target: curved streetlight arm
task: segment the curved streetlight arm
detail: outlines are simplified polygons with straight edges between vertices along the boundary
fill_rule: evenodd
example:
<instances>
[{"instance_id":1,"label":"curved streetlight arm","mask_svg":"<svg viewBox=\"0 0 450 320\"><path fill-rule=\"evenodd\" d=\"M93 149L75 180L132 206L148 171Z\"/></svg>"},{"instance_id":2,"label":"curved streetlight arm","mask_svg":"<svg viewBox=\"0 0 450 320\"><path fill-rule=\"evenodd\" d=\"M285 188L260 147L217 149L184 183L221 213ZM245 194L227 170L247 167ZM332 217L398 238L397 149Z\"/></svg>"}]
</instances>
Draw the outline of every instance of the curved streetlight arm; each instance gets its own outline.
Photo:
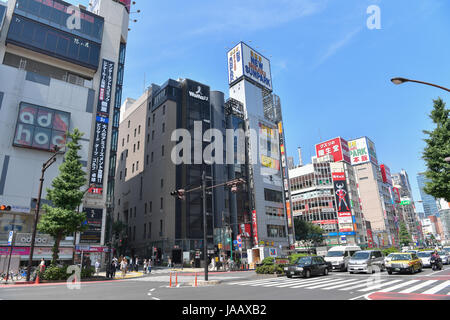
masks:
<instances>
[{"instance_id":1,"label":"curved streetlight arm","mask_svg":"<svg viewBox=\"0 0 450 320\"><path fill-rule=\"evenodd\" d=\"M395 84L402 84L406 82L413 82L427 85L431 86L450 92L450 89L434 84L417 80L408 79L404 78L394 78L390 80Z\"/></svg>"}]
</instances>

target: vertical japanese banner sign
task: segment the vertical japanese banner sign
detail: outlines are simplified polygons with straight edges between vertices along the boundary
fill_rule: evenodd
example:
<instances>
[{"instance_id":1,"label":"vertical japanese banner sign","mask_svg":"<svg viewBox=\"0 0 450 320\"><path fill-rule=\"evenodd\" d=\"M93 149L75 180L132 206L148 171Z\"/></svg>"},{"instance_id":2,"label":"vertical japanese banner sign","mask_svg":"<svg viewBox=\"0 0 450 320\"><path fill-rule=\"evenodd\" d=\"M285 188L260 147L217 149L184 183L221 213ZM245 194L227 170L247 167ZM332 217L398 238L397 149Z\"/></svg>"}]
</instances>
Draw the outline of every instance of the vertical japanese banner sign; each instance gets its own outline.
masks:
<instances>
[{"instance_id":1,"label":"vertical japanese banner sign","mask_svg":"<svg viewBox=\"0 0 450 320\"><path fill-rule=\"evenodd\" d=\"M252 217L253 235L254 245L258 245L258 236L257 223L257 219L256 210L253 210L252 213Z\"/></svg>"},{"instance_id":2,"label":"vertical japanese banner sign","mask_svg":"<svg viewBox=\"0 0 450 320\"><path fill-rule=\"evenodd\" d=\"M334 185L334 189L338 216L339 217L351 216L351 210L346 181L345 174L343 171L338 173L332 173L332 177Z\"/></svg>"},{"instance_id":3,"label":"vertical japanese banner sign","mask_svg":"<svg viewBox=\"0 0 450 320\"><path fill-rule=\"evenodd\" d=\"M90 183L93 183L99 186L103 186L103 181L105 164L107 141L108 132L109 114L112 96L112 88L114 68L114 62L109 61L104 59L102 66L99 91L99 96L97 108L97 113L95 127L93 147L91 164L90 179Z\"/></svg>"}]
</instances>

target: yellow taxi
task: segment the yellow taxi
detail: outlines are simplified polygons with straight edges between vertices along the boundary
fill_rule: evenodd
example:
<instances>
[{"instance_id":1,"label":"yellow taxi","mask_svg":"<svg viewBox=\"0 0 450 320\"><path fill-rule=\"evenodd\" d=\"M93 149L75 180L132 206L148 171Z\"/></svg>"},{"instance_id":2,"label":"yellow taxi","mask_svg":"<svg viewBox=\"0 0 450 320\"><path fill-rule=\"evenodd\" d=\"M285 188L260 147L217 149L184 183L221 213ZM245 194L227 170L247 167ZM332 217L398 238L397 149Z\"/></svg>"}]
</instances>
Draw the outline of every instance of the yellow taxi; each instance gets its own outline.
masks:
<instances>
[{"instance_id":1,"label":"yellow taxi","mask_svg":"<svg viewBox=\"0 0 450 320\"><path fill-rule=\"evenodd\" d=\"M386 265L386 267L388 274L392 274L394 272L407 272L411 274L417 272L421 272L423 268L422 262L415 253L403 252L405 253L396 253L392 254L391 259Z\"/></svg>"}]
</instances>

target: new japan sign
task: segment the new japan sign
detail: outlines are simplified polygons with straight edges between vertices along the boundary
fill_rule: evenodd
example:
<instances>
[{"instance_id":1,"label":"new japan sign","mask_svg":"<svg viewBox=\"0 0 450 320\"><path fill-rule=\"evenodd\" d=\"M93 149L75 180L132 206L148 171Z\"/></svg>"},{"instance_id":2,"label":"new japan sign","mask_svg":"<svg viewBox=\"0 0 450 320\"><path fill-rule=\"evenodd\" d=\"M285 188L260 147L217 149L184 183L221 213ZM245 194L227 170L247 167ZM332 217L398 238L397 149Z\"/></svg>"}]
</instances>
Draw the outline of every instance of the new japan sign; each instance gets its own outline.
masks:
<instances>
[{"instance_id":1,"label":"new japan sign","mask_svg":"<svg viewBox=\"0 0 450 320\"><path fill-rule=\"evenodd\" d=\"M320 143L315 146L316 150L316 154L317 158L320 158L329 155L333 156L335 162L344 161L350 163L351 160L347 141L340 137Z\"/></svg>"}]
</instances>

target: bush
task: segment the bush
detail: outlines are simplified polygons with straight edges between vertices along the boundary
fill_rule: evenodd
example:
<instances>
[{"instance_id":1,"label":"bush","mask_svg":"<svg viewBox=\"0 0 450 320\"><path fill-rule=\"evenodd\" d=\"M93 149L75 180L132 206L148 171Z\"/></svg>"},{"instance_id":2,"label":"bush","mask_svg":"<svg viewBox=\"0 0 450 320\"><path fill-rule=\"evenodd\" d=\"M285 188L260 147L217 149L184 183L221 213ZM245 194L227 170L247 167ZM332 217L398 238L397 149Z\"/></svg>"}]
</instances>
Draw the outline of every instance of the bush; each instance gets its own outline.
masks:
<instances>
[{"instance_id":1,"label":"bush","mask_svg":"<svg viewBox=\"0 0 450 320\"><path fill-rule=\"evenodd\" d=\"M282 266L280 265L269 265L265 264L267 265L262 265L256 268L256 270L255 270L257 274L282 274L284 271Z\"/></svg>"},{"instance_id":2,"label":"bush","mask_svg":"<svg viewBox=\"0 0 450 320\"><path fill-rule=\"evenodd\" d=\"M46 268L44 272L39 272L39 276L41 280L54 281L62 280L66 280L74 273L67 273L67 270L68 266L62 266L50 265L50 266ZM93 267L89 267L87 268L83 268L81 271L81 277L82 279L91 278L95 273L95 268Z\"/></svg>"},{"instance_id":3,"label":"bush","mask_svg":"<svg viewBox=\"0 0 450 320\"><path fill-rule=\"evenodd\" d=\"M262 265L273 265L274 263L274 258L272 257L266 257L264 260L263 258Z\"/></svg>"},{"instance_id":4,"label":"bush","mask_svg":"<svg viewBox=\"0 0 450 320\"><path fill-rule=\"evenodd\" d=\"M382 251L385 256L390 255L388 254L393 253L401 251L402 250L397 249L399 248L393 247L389 247L391 248L383 249Z\"/></svg>"},{"instance_id":5,"label":"bush","mask_svg":"<svg viewBox=\"0 0 450 320\"><path fill-rule=\"evenodd\" d=\"M302 253L295 253L297 254L293 254L289 256L289 258L290 264L294 264L299 258L306 256L310 256L310 254ZM315 255L313 254L312 254L313 256Z\"/></svg>"}]
</instances>

